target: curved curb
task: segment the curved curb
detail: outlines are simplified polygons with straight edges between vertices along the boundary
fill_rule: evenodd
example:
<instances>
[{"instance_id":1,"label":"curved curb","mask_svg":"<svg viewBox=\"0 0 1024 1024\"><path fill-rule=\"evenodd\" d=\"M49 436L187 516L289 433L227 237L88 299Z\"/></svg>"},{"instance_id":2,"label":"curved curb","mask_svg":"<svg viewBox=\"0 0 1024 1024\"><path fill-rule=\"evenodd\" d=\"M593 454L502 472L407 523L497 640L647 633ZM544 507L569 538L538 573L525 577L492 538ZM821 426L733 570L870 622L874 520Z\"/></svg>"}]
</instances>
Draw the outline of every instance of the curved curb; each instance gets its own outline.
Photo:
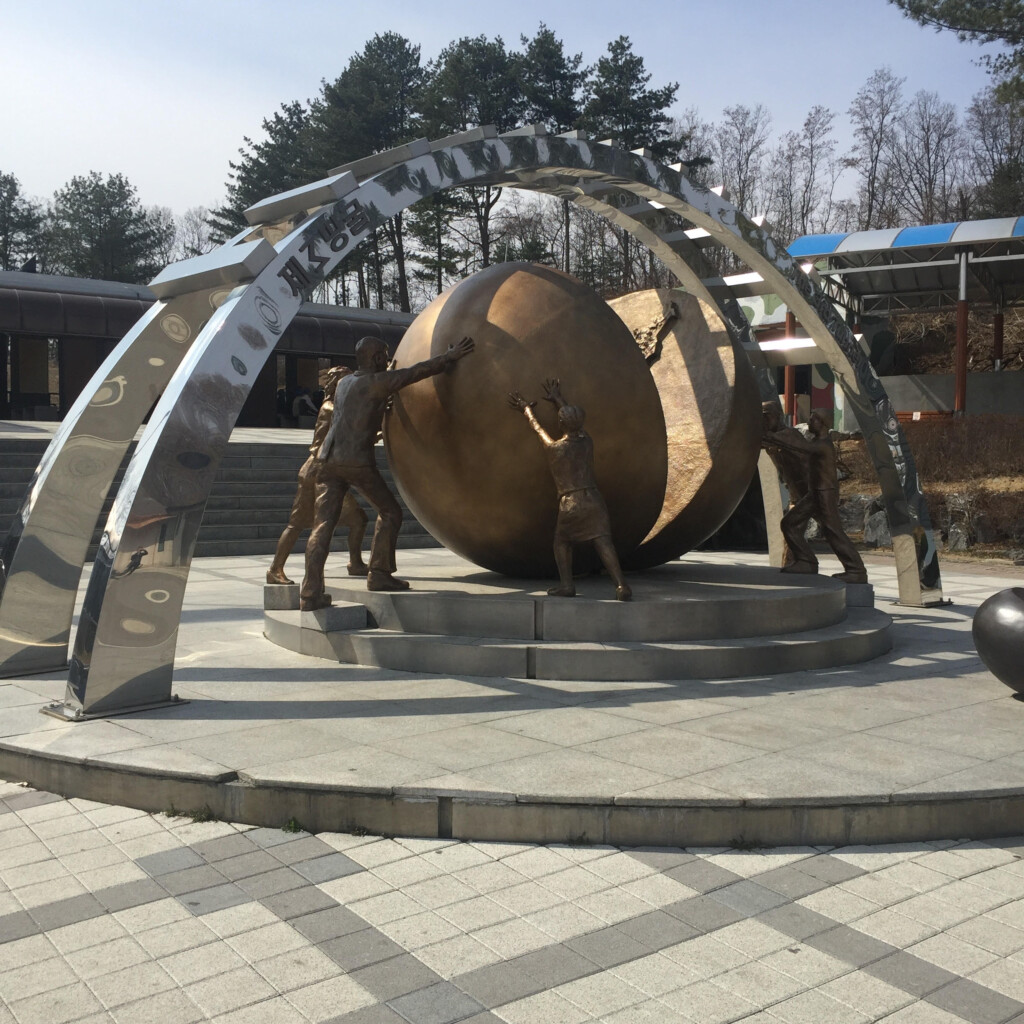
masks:
<instances>
[{"instance_id":1,"label":"curved curb","mask_svg":"<svg viewBox=\"0 0 1024 1024\"><path fill-rule=\"evenodd\" d=\"M482 841L603 843L615 845L724 846L740 840L763 846L873 844L1024 833L1024 786L968 793L889 794L786 798L637 799L594 795L533 796L414 787L345 787L251 778L230 770L208 773L161 771L116 765L99 759L47 755L6 741L0 745L0 777L23 782L41 790L154 812L201 809L219 819L276 828L294 819L309 831L338 831Z\"/></svg>"}]
</instances>

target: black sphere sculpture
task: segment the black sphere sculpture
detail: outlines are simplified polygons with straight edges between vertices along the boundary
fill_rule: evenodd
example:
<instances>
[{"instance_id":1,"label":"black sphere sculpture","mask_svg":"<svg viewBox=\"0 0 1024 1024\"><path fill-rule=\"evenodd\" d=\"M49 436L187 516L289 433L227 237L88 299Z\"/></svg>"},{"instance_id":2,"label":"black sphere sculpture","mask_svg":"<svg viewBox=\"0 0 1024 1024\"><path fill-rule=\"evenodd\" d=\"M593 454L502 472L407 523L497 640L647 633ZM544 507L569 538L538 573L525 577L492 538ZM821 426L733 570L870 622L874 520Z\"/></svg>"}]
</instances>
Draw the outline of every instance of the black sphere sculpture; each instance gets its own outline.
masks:
<instances>
[{"instance_id":1,"label":"black sphere sculpture","mask_svg":"<svg viewBox=\"0 0 1024 1024\"><path fill-rule=\"evenodd\" d=\"M974 642L979 655L986 666L1000 681L1017 691L1017 700L1024 700L1024 588L1015 587L1000 592L987 599L979 608L974 617L972 631Z\"/></svg>"}]
</instances>

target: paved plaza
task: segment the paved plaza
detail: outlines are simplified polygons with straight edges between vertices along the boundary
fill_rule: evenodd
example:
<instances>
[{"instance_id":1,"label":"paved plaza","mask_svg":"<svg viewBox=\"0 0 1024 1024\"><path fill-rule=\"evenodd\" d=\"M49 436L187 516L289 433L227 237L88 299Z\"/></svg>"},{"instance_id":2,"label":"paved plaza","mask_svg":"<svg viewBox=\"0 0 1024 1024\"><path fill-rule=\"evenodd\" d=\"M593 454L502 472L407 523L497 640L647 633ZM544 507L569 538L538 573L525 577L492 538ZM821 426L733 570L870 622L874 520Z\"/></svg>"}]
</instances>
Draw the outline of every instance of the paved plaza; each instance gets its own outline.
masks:
<instances>
[{"instance_id":1,"label":"paved plaza","mask_svg":"<svg viewBox=\"0 0 1024 1024\"><path fill-rule=\"evenodd\" d=\"M300 811L285 829L202 819L202 808L149 807L148 811L44 792L14 781L0 784L0 1024L250 1022L346 1021L355 1024L650 1022L891 1022L895 1024L1024 1023L1024 838L1018 813L997 838L958 835L893 844L770 847L749 831L715 847L386 837L364 830L305 832ZM878 606L894 615L892 652L864 665L778 677L630 684L436 677L339 665L286 652L262 637L262 558L196 559L191 572L176 660L176 689L189 705L75 725L42 716L38 708L64 693L61 673L0 682L0 757L24 756L66 765L72 779L117 766L142 793L153 771L260 785L354 788L394 795L463 791L551 800L586 785L596 793L648 787L653 807L665 792L742 809L812 795L826 801L892 801L904 790L962 807L1024 793L1024 706L981 667L970 641L970 615L984 597L1019 580L1013 569L945 563L944 586L953 606L921 610L895 606L895 568L883 557L869 564ZM429 565L436 551L400 552L402 566ZM702 553L688 557L726 565L738 556Z\"/></svg>"}]
</instances>

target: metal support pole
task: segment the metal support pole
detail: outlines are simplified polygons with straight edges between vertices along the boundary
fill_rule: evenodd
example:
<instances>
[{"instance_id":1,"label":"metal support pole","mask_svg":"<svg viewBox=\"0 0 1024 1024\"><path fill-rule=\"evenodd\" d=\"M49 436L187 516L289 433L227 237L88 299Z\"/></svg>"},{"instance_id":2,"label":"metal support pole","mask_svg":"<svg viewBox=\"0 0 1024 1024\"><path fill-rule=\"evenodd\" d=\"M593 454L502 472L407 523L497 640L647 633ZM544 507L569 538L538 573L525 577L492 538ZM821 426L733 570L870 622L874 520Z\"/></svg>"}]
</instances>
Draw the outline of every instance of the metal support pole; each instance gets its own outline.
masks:
<instances>
[{"instance_id":1,"label":"metal support pole","mask_svg":"<svg viewBox=\"0 0 1024 1024\"><path fill-rule=\"evenodd\" d=\"M960 253L960 266L956 329L955 378L954 415L963 415L966 407L967 373L967 341L969 309L967 299L967 269L968 253L964 251Z\"/></svg>"},{"instance_id":2,"label":"metal support pole","mask_svg":"<svg viewBox=\"0 0 1024 1024\"><path fill-rule=\"evenodd\" d=\"M1004 325L1004 314L1000 306L993 315L993 350L994 368L997 372L1002 369L1003 355Z\"/></svg>"},{"instance_id":3,"label":"metal support pole","mask_svg":"<svg viewBox=\"0 0 1024 1024\"><path fill-rule=\"evenodd\" d=\"M784 369L784 411L790 426L795 425L797 416L796 385L796 369L794 365L787 364ZM794 338L797 330L797 322L795 316L790 312L786 312L785 327L786 337L790 339Z\"/></svg>"}]
</instances>

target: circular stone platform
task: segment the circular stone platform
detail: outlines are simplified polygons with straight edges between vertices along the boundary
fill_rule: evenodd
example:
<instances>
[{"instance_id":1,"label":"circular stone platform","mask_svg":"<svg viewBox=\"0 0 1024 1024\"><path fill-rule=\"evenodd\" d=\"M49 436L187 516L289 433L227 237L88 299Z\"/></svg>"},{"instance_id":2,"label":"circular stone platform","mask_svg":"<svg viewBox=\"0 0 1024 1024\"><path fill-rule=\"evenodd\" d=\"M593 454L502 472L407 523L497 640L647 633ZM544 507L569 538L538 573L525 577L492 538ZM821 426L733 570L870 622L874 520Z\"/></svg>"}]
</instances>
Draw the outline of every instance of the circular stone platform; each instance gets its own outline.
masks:
<instances>
[{"instance_id":1,"label":"circular stone platform","mask_svg":"<svg viewBox=\"0 0 1024 1024\"><path fill-rule=\"evenodd\" d=\"M424 572L415 568L408 574L413 590L393 593L368 593L360 580L328 579L334 607L313 614L298 611L298 587L266 587L264 629L267 639L297 653L359 665L411 671L554 680L628 681L735 677L762 672L779 673L841 666L874 658L890 649L890 616L871 607L871 586L849 587L826 576L793 576L763 566L710 566L678 561L630 575L634 600L619 603L606 576L594 575L578 580L576 599L547 597L545 580L515 580L450 558Z\"/></svg>"},{"instance_id":2,"label":"circular stone platform","mask_svg":"<svg viewBox=\"0 0 1024 1024\"><path fill-rule=\"evenodd\" d=\"M970 641L973 609L993 592L1020 581L946 569L944 587L956 603L953 607L918 609L890 606L898 592L894 564L868 560L878 600L892 614L891 651L855 665L774 674L758 669L739 678L616 681L525 678L367 668L297 655L264 639L261 603L266 558L196 559L190 576L175 666L175 690L188 704L76 724L40 715L41 706L64 695L64 674L0 681L0 776L56 792L153 810L207 808L219 818L278 827L293 818L307 828L456 838L692 845L886 842L1024 833L1024 705L982 667ZM701 552L678 563L692 584L729 591L752 559L765 578L778 577L756 557ZM420 586L479 571L441 550L400 551L400 571ZM632 615L646 604L654 629L660 603L654 585L633 607L595 598L588 612ZM818 605L835 601L836 582L822 579L786 584L788 598L809 588ZM446 615L445 586L435 583L437 615ZM608 580L596 578L583 584L607 595ZM539 595L523 591L515 599L537 608ZM481 638L464 635L463 646L476 646ZM301 560L294 558L290 574L301 575Z\"/></svg>"}]
</instances>

